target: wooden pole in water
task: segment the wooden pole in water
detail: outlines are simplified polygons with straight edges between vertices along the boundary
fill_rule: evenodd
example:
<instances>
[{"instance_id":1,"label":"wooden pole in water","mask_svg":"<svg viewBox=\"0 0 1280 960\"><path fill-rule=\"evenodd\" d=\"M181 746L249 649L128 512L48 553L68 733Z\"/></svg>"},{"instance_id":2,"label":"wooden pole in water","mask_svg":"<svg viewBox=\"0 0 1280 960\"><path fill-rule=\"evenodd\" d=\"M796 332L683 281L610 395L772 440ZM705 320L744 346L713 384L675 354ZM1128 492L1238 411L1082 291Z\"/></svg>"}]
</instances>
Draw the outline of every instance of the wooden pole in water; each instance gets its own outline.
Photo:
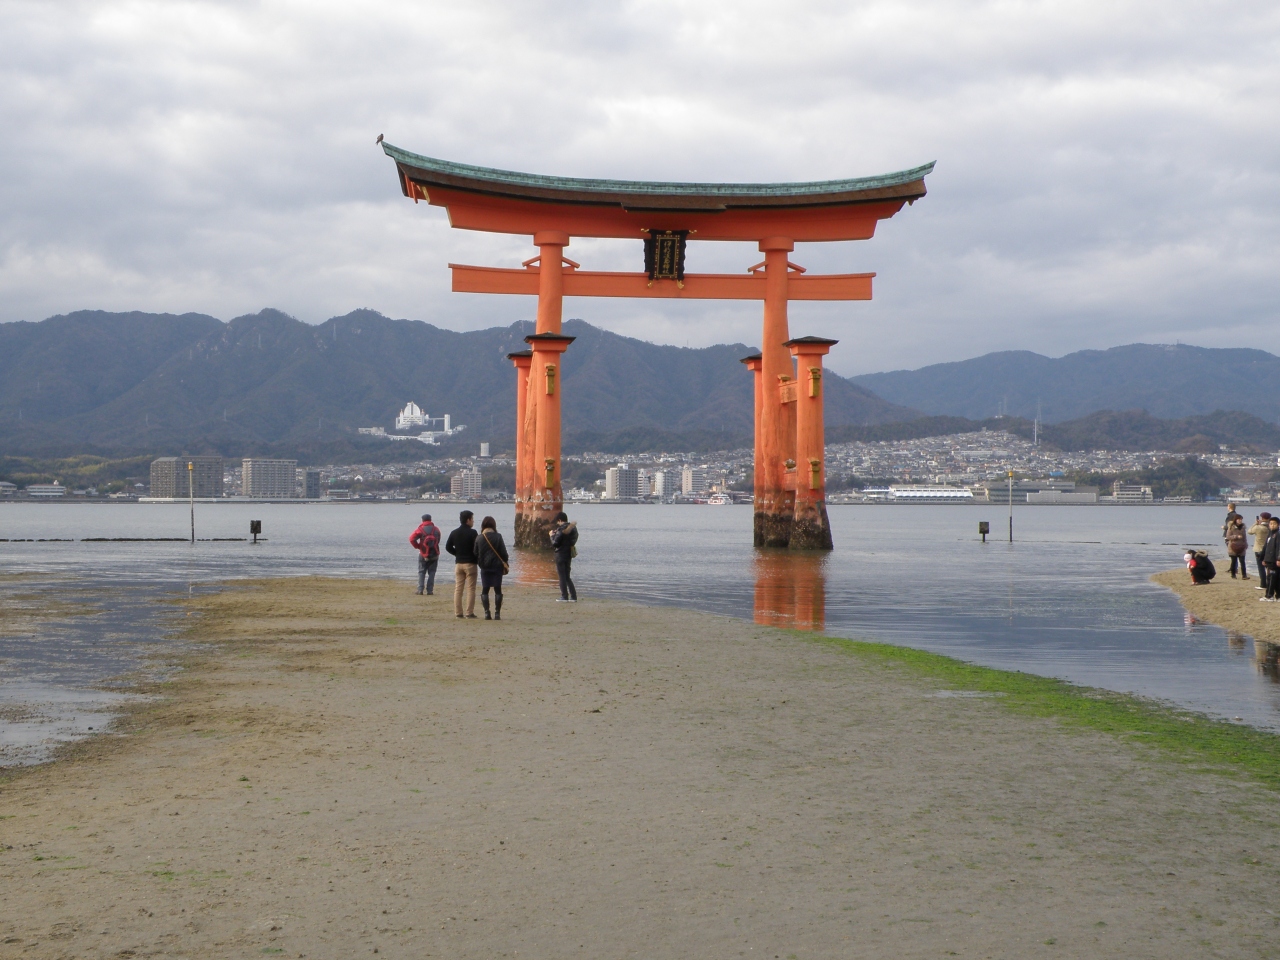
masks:
<instances>
[{"instance_id":1,"label":"wooden pole in water","mask_svg":"<svg viewBox=\"0 0 1280 960\"><path fill-rule=\"evenodd\" d=\"M1008 471L1008 486L1009 508L1009 542L1013 543L1013 471Z\"/></svg>"},{"instance_id":2,"label":"wooden pole in water","mask_svg":"<svg viewBox=\"0 0 1280 960\"><path fill-rule=\"evenodd\" d=\"M188 461L189 481L189 492L190 514L191 536L191 543L195 544L194 507L194 474L193 461Z\"/></svg>"}]
</instances>

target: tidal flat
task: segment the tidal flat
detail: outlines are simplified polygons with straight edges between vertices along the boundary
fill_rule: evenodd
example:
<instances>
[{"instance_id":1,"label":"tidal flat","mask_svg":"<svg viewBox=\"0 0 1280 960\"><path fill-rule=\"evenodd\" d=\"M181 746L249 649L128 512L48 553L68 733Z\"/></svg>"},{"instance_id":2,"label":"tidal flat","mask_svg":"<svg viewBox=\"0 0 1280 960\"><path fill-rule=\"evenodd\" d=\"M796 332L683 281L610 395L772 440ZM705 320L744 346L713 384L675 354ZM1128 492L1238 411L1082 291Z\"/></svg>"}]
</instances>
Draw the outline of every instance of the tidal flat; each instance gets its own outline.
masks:
<instances>
[{"instance_id":1,"label":"tidal flat","mask_svg":"<svg viewBox=\"0 0 1280 960\"><path fill-rule=\"evenodd\" d=\"M0 957L230 956L555 957L1275 956L1280 853L1275 784L1267 772L1189 743L1207 721L1139 702L982 669L930 654L773 629L722 616L612 601L555 604L546 589L512 585L500 623L453 619L450 583L428 599L397 581L296 578L235 583L189 600L180 672L143 690L107 735L67 745L54 763L0 774ZM1129 712L1187 728L1189 746L1133 723L1095 722Z\"/></svg>"}]
</instances>

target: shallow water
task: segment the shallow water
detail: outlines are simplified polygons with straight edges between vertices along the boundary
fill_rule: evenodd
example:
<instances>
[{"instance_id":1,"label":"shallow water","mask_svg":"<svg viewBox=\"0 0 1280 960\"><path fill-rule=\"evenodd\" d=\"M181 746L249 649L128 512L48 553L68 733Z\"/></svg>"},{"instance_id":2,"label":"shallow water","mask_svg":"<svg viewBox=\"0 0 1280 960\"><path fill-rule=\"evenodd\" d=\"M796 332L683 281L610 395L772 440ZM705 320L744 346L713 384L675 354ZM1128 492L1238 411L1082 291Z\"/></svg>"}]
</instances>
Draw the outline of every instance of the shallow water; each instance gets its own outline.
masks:
<instances>
[{"instance_id":1,"label":"shallow water","mask_svg":"<svg viewBox=\"0 0 1280 960\"><path fill-rule=\"evenodd\" d=\"M831 506L836 551L823 559L753 551L750 507L585 505L571 509L583 530L574 575L581 592L684 607L928 649L989 666L1016 669L1166 700L1192 709L1280 731L1280 691L1274 663L1257 656L1252 641L1188 619L1174 595L1148 582L1148 575L1180 564L1184 545L1201 543L1221 550L1217 535L1223 509L1217 506L1123 507L1043 506L1015 508L1015 543L978 541L979 519L1007 537L1007 515L998 506ZM0 637L0 708L21 703L22 682L81 696L92 686L135 667L144 651L167 644L158 596L217 579L284 575L415 576L416 556L406 540L424 506L389 503L197 504L197 537L245 537L251 519L262 519L266 542L130 543L0 542L0 574L35 574L24 586L64 595L104 588L110 599L100 615L57 623L28 636ZM188 507L180 504L0 504L0 538L179 537L188 533ZM547 581L552 572L543 558L521 557L514 572L526 580ZM446 531L459 505L426 506ZM485 509L510 532L513 508L496 504ZM447 557L440 576L452 579Z\"/></svg>"}]
</instances>

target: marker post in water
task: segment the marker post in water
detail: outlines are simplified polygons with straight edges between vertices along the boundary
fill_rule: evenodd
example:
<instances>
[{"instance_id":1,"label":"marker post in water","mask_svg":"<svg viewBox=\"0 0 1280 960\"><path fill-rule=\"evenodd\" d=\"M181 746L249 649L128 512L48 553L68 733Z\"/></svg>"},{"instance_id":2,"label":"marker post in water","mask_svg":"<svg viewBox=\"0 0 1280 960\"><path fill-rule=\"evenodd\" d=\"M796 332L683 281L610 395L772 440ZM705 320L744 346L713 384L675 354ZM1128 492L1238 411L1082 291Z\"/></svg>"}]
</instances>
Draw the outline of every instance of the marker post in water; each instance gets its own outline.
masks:
<instances>
[{"instance_id":1,"label":"marker post in water","mask_svg":"<svg viewBox=\"0 0 1280 960\"><path fill-rule=\"evenodd\" d=\"M190 510L191 542L194 546L195 540L194 511L194 472L193 461L188 461L189 481L189 498Z\"/></svg>"},{"instance_id":2,"label":"marker post in water","mask_svg":"<svg viewBox=\"0 0 1280 960\"><path fill-rule=\"evenodd\" d=\"M1009 542L1013 543L1013 471L1008 471L1009 521Z\"/></svg>"}]
</instances>

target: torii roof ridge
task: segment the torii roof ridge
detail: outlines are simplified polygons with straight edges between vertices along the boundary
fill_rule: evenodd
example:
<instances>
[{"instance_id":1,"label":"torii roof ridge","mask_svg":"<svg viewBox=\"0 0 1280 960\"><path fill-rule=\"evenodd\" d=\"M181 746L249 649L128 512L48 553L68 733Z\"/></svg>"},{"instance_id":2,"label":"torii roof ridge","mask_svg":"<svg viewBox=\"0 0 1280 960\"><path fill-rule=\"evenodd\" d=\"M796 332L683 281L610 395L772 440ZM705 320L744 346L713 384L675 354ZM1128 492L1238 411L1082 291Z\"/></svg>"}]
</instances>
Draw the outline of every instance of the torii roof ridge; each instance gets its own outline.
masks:
<instances>
[{"instance_id":1,"label":"torii roof ridge","mask_svg":"<svg viewBox=\"0 0 1280 960\"><path fill-rule=\"evenodd\" d=\"M488 168L427 157L407 151L383 141L381 147L400 167L405 176L428 187L435 185L521 199L598 204L620 204L625 207L643 209L723 209L727 207L786 206L806 206L900 198L913 200L925 194L924 177L933 171L934 162L906 170L874 176L848 179L786 183L713 183L636 181L559 177Z\"/></svg>"}]
</instances>

